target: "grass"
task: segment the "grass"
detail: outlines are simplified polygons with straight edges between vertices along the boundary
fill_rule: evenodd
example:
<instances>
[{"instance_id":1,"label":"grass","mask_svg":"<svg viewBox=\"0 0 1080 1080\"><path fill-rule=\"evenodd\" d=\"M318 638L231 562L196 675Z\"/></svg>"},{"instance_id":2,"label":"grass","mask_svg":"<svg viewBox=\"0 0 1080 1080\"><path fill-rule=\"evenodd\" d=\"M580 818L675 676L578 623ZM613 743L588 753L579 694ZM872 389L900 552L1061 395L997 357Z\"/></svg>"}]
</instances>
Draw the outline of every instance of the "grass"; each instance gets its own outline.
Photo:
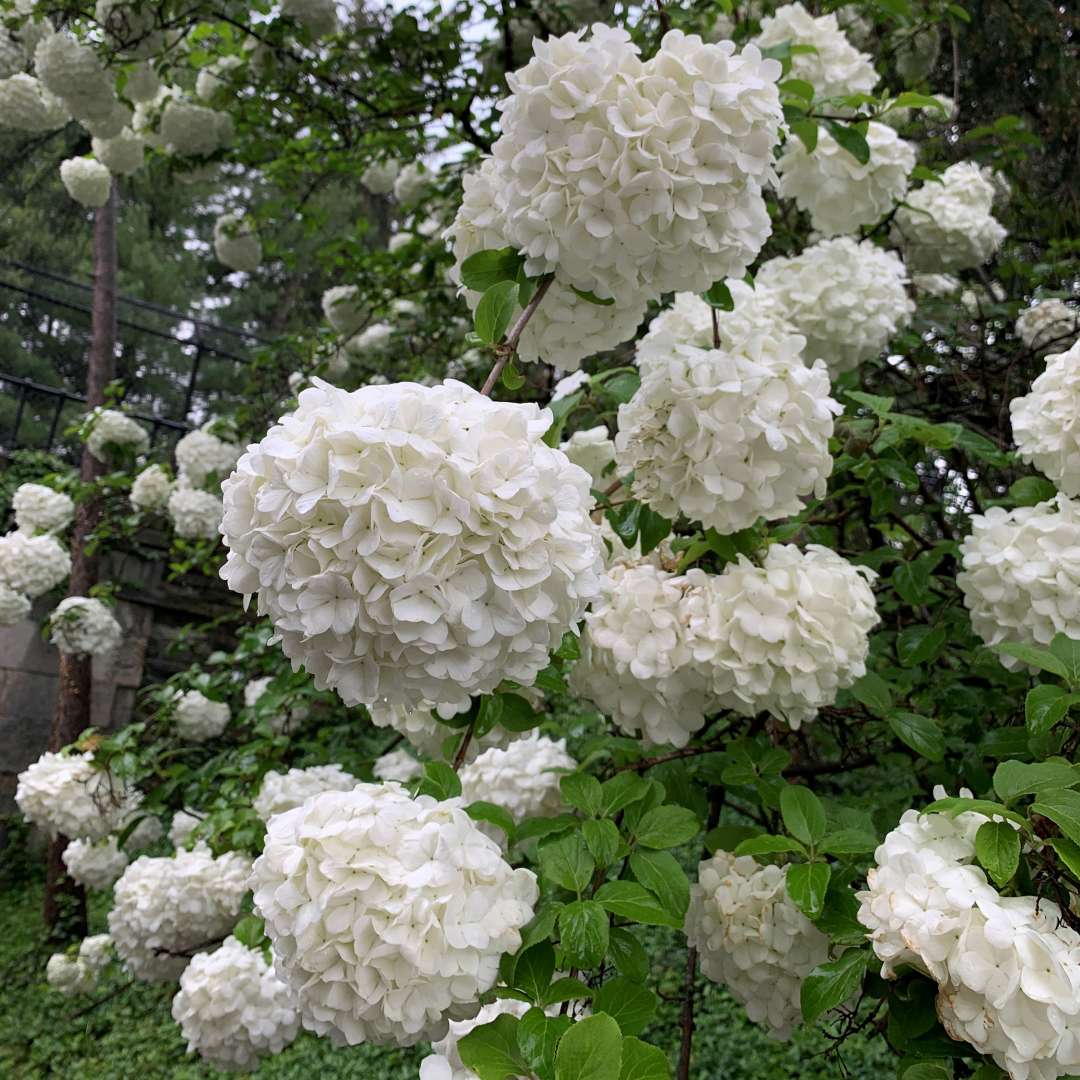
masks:
<instances>
[{"instance_id":1,"label":"grass","mask_svg":"<svg viewBox=\"0 0 1080 1080\"><path fill-rule=\"evenodd\" d=\"M16 1080L58 1077L85 1080L165 1079L192 1080L220 1075L185 1053L185 1044L169 1013L174 987L132 983L120 972L109 973L92 996L65 998L48 989L43 977L50 948L44 943L40 911L41 883L31 878L0 890L0 1076ZM705 982L698 1007L693 1076L705 1080L817 1080L842 1076L852 1080L877 1080L894 1075L895 1068L884 1046L855 1037L843 1045L842 1061L823 1055L827 1040L817 1031L800 1031L787 1043L777 1043L747 1021L740 1007L720 987ZM334 1080L347 1077L365 1080L415 1080L426 1047L404 1050L369 1047L340 1048L306 1033L281 1055L263 1062L256 1075L267 1080ZM664 935L652 944L660 991L677 997L682 984L682 956L672 936ZM676 1053L680 1034L678 1001L663 1001L656 1020L643 1037ZM91 932L106 931L107 900L99 895L91 909Z\"/></svg>"}]
</instances>

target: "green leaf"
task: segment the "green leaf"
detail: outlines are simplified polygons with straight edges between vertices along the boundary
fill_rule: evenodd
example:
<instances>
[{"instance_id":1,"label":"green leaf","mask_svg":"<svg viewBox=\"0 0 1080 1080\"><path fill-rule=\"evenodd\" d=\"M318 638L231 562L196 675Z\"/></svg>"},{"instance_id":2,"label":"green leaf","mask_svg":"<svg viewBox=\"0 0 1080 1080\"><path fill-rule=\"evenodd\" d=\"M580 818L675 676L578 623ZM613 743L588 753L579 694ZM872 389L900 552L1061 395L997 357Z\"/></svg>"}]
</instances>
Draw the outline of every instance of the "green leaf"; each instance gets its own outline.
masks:
<instances>
[{"instance_id":1,"label":"green leaf","mask_svg":"<svg viewBox=\"0 0 1080 1080\"><path fill-rule=\"evenodd\" d=\"M979 862L998 886L1003 887L1010 881L1018 869L1021 845L1019 833L1009 823L987 821L980 826L976 834L976 856Z\"/></svg>"},{"instance_id":2,"label":"green leaf","mask_svg":"<svg viewBox=\"0 0 1080 1080\"><path fill-rule=\"evenodd\" d=\"M808 154L812 154L817 146L819 130L817 120L810 118L793 118L788 121L789 128L802 142Z\"/></svg>"},{"instance_id":3,"label":"green leaf","mask_svg":"<svg viewBox=\"0 0 1080 1080\"><path fill-rule=\"evenodd\" d=\"M790 898L811 921L820 915L824 907L825 897L831 875L830 865L822 862L792 864L788 869L787 887Z\"/></svg>"},{"instance_id":4,"label":"green leaf","mask_svg":"<svg viewBox=\"0 0 1080 1080\"><path fill-rule=\"evenodd\" d=\"M639 532L642 556L648 555L672 532L672 522L655 512L650 508L642 504L639 516Z\"/></svg>"},{"instance_id":5,"label":"green leaf","mask_svg":"<svg viewBox=\"0 0 1080 1080\"><path fill-rule=\"evenodd\" d=\"M1033 735L1040 735L1049 731L1066 716L1070 706L1070 697L1064 689L1054 684L1039 684L1031 689L1025 697L1025 715L1027 730Z\"/></svg>"},{"instance_id":6,"label":"green leaf","mask_svg":"<svg viewBox=\"0 0 1080 1080\"><path fill-rule=\"evenodd\" d=\"M620 848L625 852L625 846L613 821L606 819L600 820L587 820L582 823L581 831L589 851L599 866L603 867L611 864L619 856Z\"/></svg>"},{"instance_id":7,"label":"green leaf","mask_svg":"<svg viewBox=\"0 0 1080 1080\"><path fill-rule=\"evenodd\" d=\"M583 290L571 285L570 287L577 296L589 303L599 306L612 306L615 302L614 298L601 298L591 291Z\"/></svg>"},{"instance_id":8,"label":"green leaf","mask_svg":"<svg viewBox=\"0 0 1080 1080\"><path fill-rule=\"evenodd\" d=\"M1044 793L1030 808L1030 812L1048 818L1056 824L1067 839L1080 845L1080 793L1072 790L1059 790Z\"/></svg>"},{"instance_id":9,"label":"green leaf","mask_svg":"<svg viewBox=\"0 0 1080 1080\"><path fill-rule=\"evenodd\" d=\"M516 842L521 845L529 840L567 831L579 825L579 819L568 814L551 817L542 817L526 819L516 830Z\"/></svg>"},{"instance_id":10,"label":"green leaf","mask_svg":"<svg viewBox=\"0 0 1080 1080\"><path fill-rule=\"evenodd\" d=\"M521 732L530 730L538 725L543 718L543 714L535 711L529 701L517 693L505 692L498 695L501 707L499 713L497 723L506 729L513 732Z\"/></svg>"},{"instance_id":11,"label":"green leaf","mask_svg":"<svg viewBox=\"0 0 1080 1080\"><path fill-rule=\"evenodd\" d=\"M789 785L781 789L779 800L781 813L785 827L795 838L808 845L814 845L826 835L827 823L824 808L816 795L806 787L801 785Z\"/></svg>"},{"instance_id":12,"label":"green leaf","mask_svg":"<svg viewBox=\"0 0 1080 1080\"><path fill-rule=\"evenodd\" d=\"M505 1080L519 1076L528 1071L528 1066L522 1058L518 1044L517 1028L519 1022L517 1018L507 1013L497 1017L494 1022L476 1028L458 1041L458 1052L464 1065L482 1080Z\"/></svg>"},{"instance_id":13,"label":"green leaf","mask_svg":"<svg viewBox=\"0 0 1080 1080\"><path fill-rule=\"evenodd\" d=\"M991 800L949 797L934 801L925 808L924 813L942 812L953 815L970 811L983 814L987 816L999 816L1015 822L1030 831L1027 820L1020 814L1002 805Z\"/></svg>"},{"instance_id":14,"label":"green leaf","mask_svg":"<svg viewBox=\"0 0 1080 1080\"><path fill-rule=\"evenodd\" d=\"M817 966L803 981L800 996L801 1009L805 1021L810 1024L826 1012L844 1003L858 990L867 969L868 953L862 949L851 949L846 951L837 959Z\"/></svg>"},{"instance_id":15,"label":"green leaf","mask_svg":"<svg viewBox=\"0 0 1080 1080\"><path fill-rule=\"evenodd\" d=\"M492 803L481 800L473 803L466 807L466 811L473 820L486 822L499 828L506 834L508 844L513 842L515 828L513 818L505 809Z\"/></svg>"},{"instance_id":16,"label":"green leaf","mask_svg":"<svg viewBox=\"0 0 1080 1080\"><path fill-rule=\"evenodd\" d=\"M873 711L883 712L892 706L892 690L888 683L880 676L873 672L868 672L851 686L850 693L861 703Z\"/></svg>"},{"instance_id":17,"label":"green leaf","mask_svg":"<svg viewBox=\"0 0 1080 1080\"><path fill-rule=\"evenodd\" d=\"M559 886L580 894L588 884L595 869L595 864L580 833L574 832L569 835L542 841L537 851L543 875Z\"/></svg>"},{"instance_id":18,"label":"green leaf","mask_svg":"<svg viewBox=\"0 0 1080 1080\"><path fill-rule=\"evenodd\" d=\"M870 148L865 136L856 126L826 119L824 122L829 132L838 144L851 155L861 164L868 164L870 160Z\"/></svg>"},{"instance_id":19,"label":"green leaf","mask_svg":"<svg viewBox=\"0 0 1080 1080\"><path fill-rule=\"evenodd\" d=\"M475 331L484 342L494 345L503 339L518 301L519 287L515 281L501 281L490 286L484 293L477 305L474 315Z\"/></svg>"},{"instance_id":20,"label":"green leaf","mask_svg":"<svg viewBox=\"0 0 1080 1080\"><path fill-rule=\"evenodd\" d=\"M1038 647L1022 643L1004 643L994 647L997 651L1017 659L1030 666L1038 669L1047 671L1062 678L1068 678L1068 669L1063 661L1052 652Z\"/></svg>"},{"instance_id":21,"label":"green leaf","mask_svg":"<svg viewBox=\"0 0 1080 1080\"><path fill-rule=\"evenodd\" d=\"M630 401L640 386L640 376L635 372L627 372L613 377L603 383L603 392L611 397L619 404L624 404Z\"/></svg>"},{"instance_id":22,"label":"green leaf","mask_svg":"<svg viewBox=\"0 0 1080 1080\"><path fill-rule=\"evenodd\" d=\"M1048 841L1060 860L1074 877L1080 880L1080 845L1070 840L1055 836Z\"/></svg>"},{"instance_id":23,"label":"green leaf","mask_svg":"<svg viewBox=\"0 0 1080 1080\"><path fill-rule=\"evenodd\" d=\"M599 1013L578 1021L570 1027L559 1042L555 1062L555 1080L620 1080L622 1052L622 1035L616 1021L612 1017Z\"/></svg>"},{"instance_id":24,"label":"green leaf","mask_svg":"<svg viewBox=\"0 0 1080 1080\"><path fill-rule=\"evenodd\" d=\"M841 855L861 854L874 851L878 845L878 840L874 835L856 828L843 828L825 836L820 845L820 850L826 854Z\"/></svg>"},{"instance_id":25,"label":"green leaf","mask_svg":"<svg viewBox=\"0 0 1080 1080\"><path fill-rule=\"evenodd\" d=\"M1065 676L1072 685L1080 684L1080 641L1074 640L1062 633L1058 633L1053 639L1050 646L1051 653L1063 664L1066 670Z\"/></svg>"},{"instance_id":26,"label":"green leaf","mask_svg":"<svg viewBox=\"0 0 1080 1080\"><path fill-rule=\"evenodd\" d=\"M795 78L789 78L779 84L779 89L783 92L805 99L807 101L812 101L815 93L813 85L807 81Z\"/></svg>"},{"instance_id":27,"label":"green leaf","mask_svg":"<svg viewBox=\"0 0 1080 1080\"><path fill-rule=\"evenodd\" d=\"M548 1076L553 1075L556 1050L559 1039L572 1024L572 1020L567 1016L548 1017L541 1008L532 1007L521 1018L517 1032L519 1046L522 1056L533 1071Z\"/></svg>"},{"instance_id":28,"label":"green leaf","mask_svg":"<svg viewBox=\"0 0 1080 1080\"><path fill-rule=\"evenodd\" d=\"M564 977L555 981L549 989L547 996L547 1004L552 1005L566 1001L592 997L593 992L586 984L577 978Z\"/></svg>"},{"instance_id":29,"label":"green leaf","mask_svg":"<svg viewBox=\"0 0 1080 1080\"><path fill-rule=\"evenodd\" d=\"M684 806L662 805L650 810L642 817L635 830L635 835L638 842L647 847L660 849L674 847L686 843L697 835L701 828L698 816Z\"/></svg>"},{"instance_id":30,"label":"green leaf","mask_svg":"<svg viewBox=\"0 0 1080 1080\"><path fill-rule=\"evenodd\" d=\"M631 501L613 510L608 510L605 515L613 530L626 547L630 548L634 546L639 529L642 504L636 501Z\"/></svg>"},{"instance_id":31,"label":"green leaf","mask_svg":"<svg viewBox=\"0 0 1080 1080\"><path fill-rule=\"evenodd\" d=\"M510 357L504 366L500 376L500 381L508 390L516 390L525 385L525 376L518 371L514 362L514 358Z\"/></svg>"},{"instance_id":32,"label":"green leaf","mask_svg":"<svg viewBox=\"0 0 1080 1080\"><path fill-rule=\"evenodd\" d=\"M598 816L601 812L603 804L601 785L598 779L588 774L579 772L562 776L559 782L560 790L563 800L567 805L579 810L591 817Z\"/></svg>"},{"instance_id":33,"label":"green leaf","mask_svg":"<svg viewBox=\"0 0 1080 1080\"><path fill-rule=\"evenodd\" d=\"M649 784L634 772L624 771L602 783L602 809L604 816L610 817L615 815L618 811L645 797L649 790Z\"/></svg>"},{"instance_id":34,"label":"green leaf","mask_svg":"<svg viewBox=\"0 0 1080 1080\"><path fill-rule=\"evenodd\" d=\"M760 835L743 840L735 847L733 852L736 856L749 855L753 856L794 852L806 855L807 851L805 845L793 838L784 836Z\"/></svg>"},{"instance_id":35,"label":"green leaf","mask_svg":"<svg viewBox=\"0 0 1080 1080\"><path fill-rule=\"evenodd\" d=\"M711 307L728 312L734 311L734 301L729 288L724 280L716 281L702 296Z\"/></svg>"},{"instance_id":36,"label":"green leaf","mask_svg":"<svg viewBox=\"0 0 1080 1080\"><path fill-rule=\"evenodd\" d=\"M461 279L466 288L480 292L485 292L493 285L507 281L514 282L525 262L523 256L513 248L507 247L499 249L489 249L478 252L464 260L461 267Z\"/></svg>"},{"instance_id":37,"label":"green leaf","mask_svg":"<svg viewBox=\"0 0 1080 1080\"><path fill-rule=\"evenodd\" d=\"M722 824L711 830L706 834L704 842L707 849L711 854L720 851L734 852L739 845L748 840L760 835L760 831L757 827L740 825ZM786 841L788 838L778 838Z\"/></svg>"},{"instance_id":38,"label":"green leaf","mask_svg":"<svg viewBox=\"0 0 1080 1080\"><path fill-rule=\"evenodd\" d=\"M1023 796L1072 787L1080 783L1080 769L1064 761L1050 761L1034 764L1028 764L1017 761L1005 761L998 766L993 777L994 792L1005 802L1010 803Z\"/></svg>"},{"instance_id":39,"label":"green leaf","mask_svg":"<svg viewBox=\"0 0 1080 1080\"><path fill-rule=\"evenodd\" d=\"M605 1013L615 1019L624 1035L639 1035L655 1015L659 1000L653 992L639 983L625 977L619 976L604 983L592 998L593 1013Z\"/></svg>"},{"instance_id":40,"label":"green leaf","mask_svg":"<svg viewBox=\"0 0 1080 1080\"><path fill-rule=\"evenodd\" d=\"M623 927L615 927L610 930L608 955L621 973L637 982L644 982L649 976L649 959L644 949L630 930Z\"/></svg>"},{"instance_id":41,"label":"green leaf","mask_svg":"<svg viewBox=\"0 0 1080 1080\"><path fill-rule=\"evenodd\" d=\"M232 932L239 942L250 949L260 948L265 938L265 928L263 919L255 915L247 915L237 923Z\"/></svg>"},{"instance_id":42,"label":"green leaf","mask_svg":"<svg viewBox=\"0 0 1080 1080\"><path fill-rule=\"evenodd\" d=\"M947 639L947 631L945 627L913 626L905 629L898 634L896 642L897 657L903 667L911 667L930 662L937 658Z\"/></svg>"},{"instance_id":43,"label":"green leaf","mask_svg":"<svg viewBox=\"0 0 1080 1080\"><path fill-rule=\"evenodd\" d=\"M902 1080L952 1080L953 1072L951 1065L938 1061L917 1062L906 1068L902 1074Z\"/></svg>"},{"instance_id":44,"label":"green leaf","mask_svg":"<svg viewBox=\"0 0 1080 1080\"><path fill-rule=\"evenodd\" d=\"M630 869L636 879L659 898L664 907L675 917L682 919L688 910L690 895L690 884L685 871L676 859L667 851L637 851L630 856Z\"/></svg>"},{"instance_id":45,"label":"green leaf","mask_svg":"<svg viewBox=\"0 0 1080 1080\"><path fill-rule=\"evenodd\" d=\"M1053 484L1045 478L1040 476L1030 476L1022 478L1011 485L1008 494L1011 500L1019 506L1031 506L1054 498L1057 492Z\"/></svg>"},{"instance_id":46,"label":"green leaf","mask_svg":"<svg viewBox=\"0 0 1080 1080\"><path fill-rule=\"evenodd\" d=\"M559 914L560 942L569 962L574 968L587 969L598 966L607 951L609 935L609 926L607 914L600 904L592 900L582 900L568 904Z\"/></svg>"},{"instance_id":47,"label":"green leaf","mask_svg":"<svg viewBox=\"0 0 1080 1080\"><path fill-rule=\"evenodd\" d=\"M888 107L909 108L927 108L934 109L947 115L947 110L937 98L916 92L904 91Z\"/></svg>"},{"instance_id":48,"label":"green leaf","mask_svg":"<svg viewBox=\"0 0 1080 1080\"><path fill-rule=\"evenodd\" d=\"M670 1080L670 1067L666 1056L658 1047L648 1044L633 1036L623 1038L621 1070L619 1080Z\"/></svg>"},{"instance_id":49,"label":"green leaf","mask_svg":"<svg viewBox=\"0 0 1080 1080\"><path fill-rule=\"evenodd\" d=\"M914 562L902 564L895 569L889 579L899 596L909 604L916 606L925 604L933 597L929 587L929 572L925 565Z\"/></svg>"},{"instance_id":50,"label":"green leaf","mask_svg":"<svg viewBox=\"0 0 1080 1080\"><path fill-rule=\"evenodd\" d=\"M556 962L554 949L550 942L545 940L534 945L519 954L516 960L513 977L513 987L525 993L531 1001L537 1004L543 1004L555 970Z\"/></svg>"},{"instance_id":51,"label":"green leaf","mask_svg":"<svg viewBox=\"0 0 1080 1080\"><path fill-rule=\"evenodd\" d=\"M459 778L450 765L441 761L430 761L425 764L423 777L418 788L418 794L428 795L440 800L444 800L460 796L462 790Z\"/></svg>"},{"instance_id":52,"label":"green leaf","mask_svg":"<svg viewBox=\"0 0 1080 1080\"><path fill-rule=\"evenodd\" d=\"M638 883L622 880L605 882L597 891L594 899L608 911L620 917L648 925L657 925L681 928L682 920L674 916L664 908L654 895Z\"/></svg>"},{"instance_id":53,"label":"green leaf","mask_svg":"<svg viewBox=\"0 0 1080 1080\"><path fill-rule=\"evenodd\" d=\"M945 740L944 735L936 721L922 715L903 711L889 713L887 721L894 734L903 742L929 761L940 762L945 758Z\"/></svg>"}]
</instances>

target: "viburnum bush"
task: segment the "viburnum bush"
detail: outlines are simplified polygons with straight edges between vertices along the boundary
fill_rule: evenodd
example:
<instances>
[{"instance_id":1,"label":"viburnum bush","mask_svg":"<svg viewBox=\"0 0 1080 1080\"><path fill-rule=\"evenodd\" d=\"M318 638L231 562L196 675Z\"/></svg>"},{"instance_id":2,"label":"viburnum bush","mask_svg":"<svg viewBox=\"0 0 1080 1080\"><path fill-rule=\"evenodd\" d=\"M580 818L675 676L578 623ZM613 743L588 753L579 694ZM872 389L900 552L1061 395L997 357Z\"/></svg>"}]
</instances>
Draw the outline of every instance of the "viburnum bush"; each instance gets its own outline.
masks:
<instances>
[{"instance_id":1,"label":"viburnum bush","mask_svg":"<svg viewBox=\"0 0 1080 1080\"><path fill-rule=\"evenodd\" d=\"M331 2L268 5L250 22L228 5L162 3L4 4L0 122L31 133L78 124L94 155L63 158L62 180L80 205L104 202L114 178L151 171L213 186L204 257L239 292L270 291L295 260L295 217L315 239L318 285L304 300L309 326L257 360L258 402L209 418L168 448L113 399L77 428L106 473L94 484L24 484L13 494L14 528L0 539L0 622L15 623L67 576L70 511L93 491L104 503L92 544L166 532L172 576L221 578L236 606L181 635L198 659L163 682L141 687L137 720L117 733L89 732L23 772L16 797L28 820L72 842L64 864L75 881L113 894L109 925L119 962L134 979L180 983L172 1009L192 1052L225 1069L288 1050L299 1025L338 1044L429 1045L421 1080L683 1080L699 1074L694 1018L705 981L721 984L772 1037L817 1024L839 1063L851 1037L882 1038L902 1080L1052 1080L1080 1068L1080 350L1074 246L1032 241L1023 165L1034 144L1017 117L976 125L966 115L962 5L927 2L668 5L622 11L606 4L452 5L347 14ZM319 169L361 188L371 218L354 236L328 235L306 205ZM56 953L46 976L62 993L90 993L97 976L78 956ZM103 654L119 635L119 623L69 643L56 606L53 640L68 653ZM654 1021L663 998L679 998L679 1038Z\"/></svg>"}]
</instances>

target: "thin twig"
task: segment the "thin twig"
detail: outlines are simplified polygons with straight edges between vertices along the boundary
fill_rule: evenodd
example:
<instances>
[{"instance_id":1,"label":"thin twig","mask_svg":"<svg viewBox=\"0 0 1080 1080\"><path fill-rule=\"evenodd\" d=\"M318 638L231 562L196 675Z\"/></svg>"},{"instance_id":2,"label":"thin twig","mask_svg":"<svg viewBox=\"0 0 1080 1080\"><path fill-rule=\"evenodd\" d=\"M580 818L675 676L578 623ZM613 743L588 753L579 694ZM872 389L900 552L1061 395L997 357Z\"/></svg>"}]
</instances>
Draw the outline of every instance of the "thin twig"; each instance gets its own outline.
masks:
<instances>
[{"instance_id":1,"label":"thin twig","mask_svg":"<svg viewBox=\"0 0 1080 1080\"><path fill-rule=\"evenodd\" d=\"M469 722L455 755L452 766L455 773L459 771L464 762L472 739L475 722L475 717Z\"/></svg>"},{"instance_id":2,"label":"thin twig","mask_svg":"<svg viewBox=\"0 0 1080 1080\"><path fill-rule=\"evenodd\" d=\"M619 490L622 485L621 479L616 478L603 493L607 497L609 497Z\"/></svg>"},{"instance_id":3,"label":"thin twig","mask_svg":"<svg viewBox=\"0 0 1080 1080\"><path fill-rule=\"evenodd\" d=\"M136 980L133 979L116 987L107 994L88 1005L64 1016L64 1021L69 1021L77 1019L85 1015L112 1000L120 994L135 984Z\"/></svg>"},{"instance_id":4,"label":"thin twig","mask_svg":"<svg viewBox=\"0 0 1080 1080\"><path fill-rule=\"evenodd\" d=\"M721 342L718 312L715 307L710 306L712 325L713 348L718 350L721 346Z\"/></svg>"},{"instance_id":5,"label":"thin twig","mask_svg":"<svg viewBox=\"0 0 1080 1080\"><path fill-rule=\"evenodd\" d=\"M508 360L515 354L520 339L527 325L553 282L553 275L549 274L541 279L532 297L515 322L505 342L496 347L496 361L481 390L482 395L490 396Z\"/></svg>"}]
</instances>

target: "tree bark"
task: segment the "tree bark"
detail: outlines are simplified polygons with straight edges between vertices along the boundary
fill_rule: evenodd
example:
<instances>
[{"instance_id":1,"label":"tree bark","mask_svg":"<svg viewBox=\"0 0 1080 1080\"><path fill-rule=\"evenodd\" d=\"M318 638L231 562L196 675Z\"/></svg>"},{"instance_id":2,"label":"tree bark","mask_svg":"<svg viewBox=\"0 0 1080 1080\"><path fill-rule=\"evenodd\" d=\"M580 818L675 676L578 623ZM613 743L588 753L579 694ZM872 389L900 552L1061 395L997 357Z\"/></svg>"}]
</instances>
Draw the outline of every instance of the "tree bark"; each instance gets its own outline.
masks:
<instances>
[{"instance_id":1,"label":"tree bark","mask_svg":"<svg viewBox=\"0 0 1080 1080\"><path fill-rule=\"evenodd\" d=\"M94 231L94 265L91 337L87 360L86 394L88 411L104 403L106 389L115 372L117 243L116 238L116 188L114 182L108 202L96 211ZM54 752L74 741L91 723L92 663L90 656L59 655L58 697L48 748ZM61 836L49 841L44 918L52 939L69 939L85 937L87 929L85 890L68 876L61 857L69 839ZM87 554L87 542L101 520L101 497L95 493L77 503L71 541L71 567L68 596L85 596L99 579L99 557ZM105 468L84 446L80 467L80 480L85 489L96 482Z\"/></svg>"}]
</instances>

